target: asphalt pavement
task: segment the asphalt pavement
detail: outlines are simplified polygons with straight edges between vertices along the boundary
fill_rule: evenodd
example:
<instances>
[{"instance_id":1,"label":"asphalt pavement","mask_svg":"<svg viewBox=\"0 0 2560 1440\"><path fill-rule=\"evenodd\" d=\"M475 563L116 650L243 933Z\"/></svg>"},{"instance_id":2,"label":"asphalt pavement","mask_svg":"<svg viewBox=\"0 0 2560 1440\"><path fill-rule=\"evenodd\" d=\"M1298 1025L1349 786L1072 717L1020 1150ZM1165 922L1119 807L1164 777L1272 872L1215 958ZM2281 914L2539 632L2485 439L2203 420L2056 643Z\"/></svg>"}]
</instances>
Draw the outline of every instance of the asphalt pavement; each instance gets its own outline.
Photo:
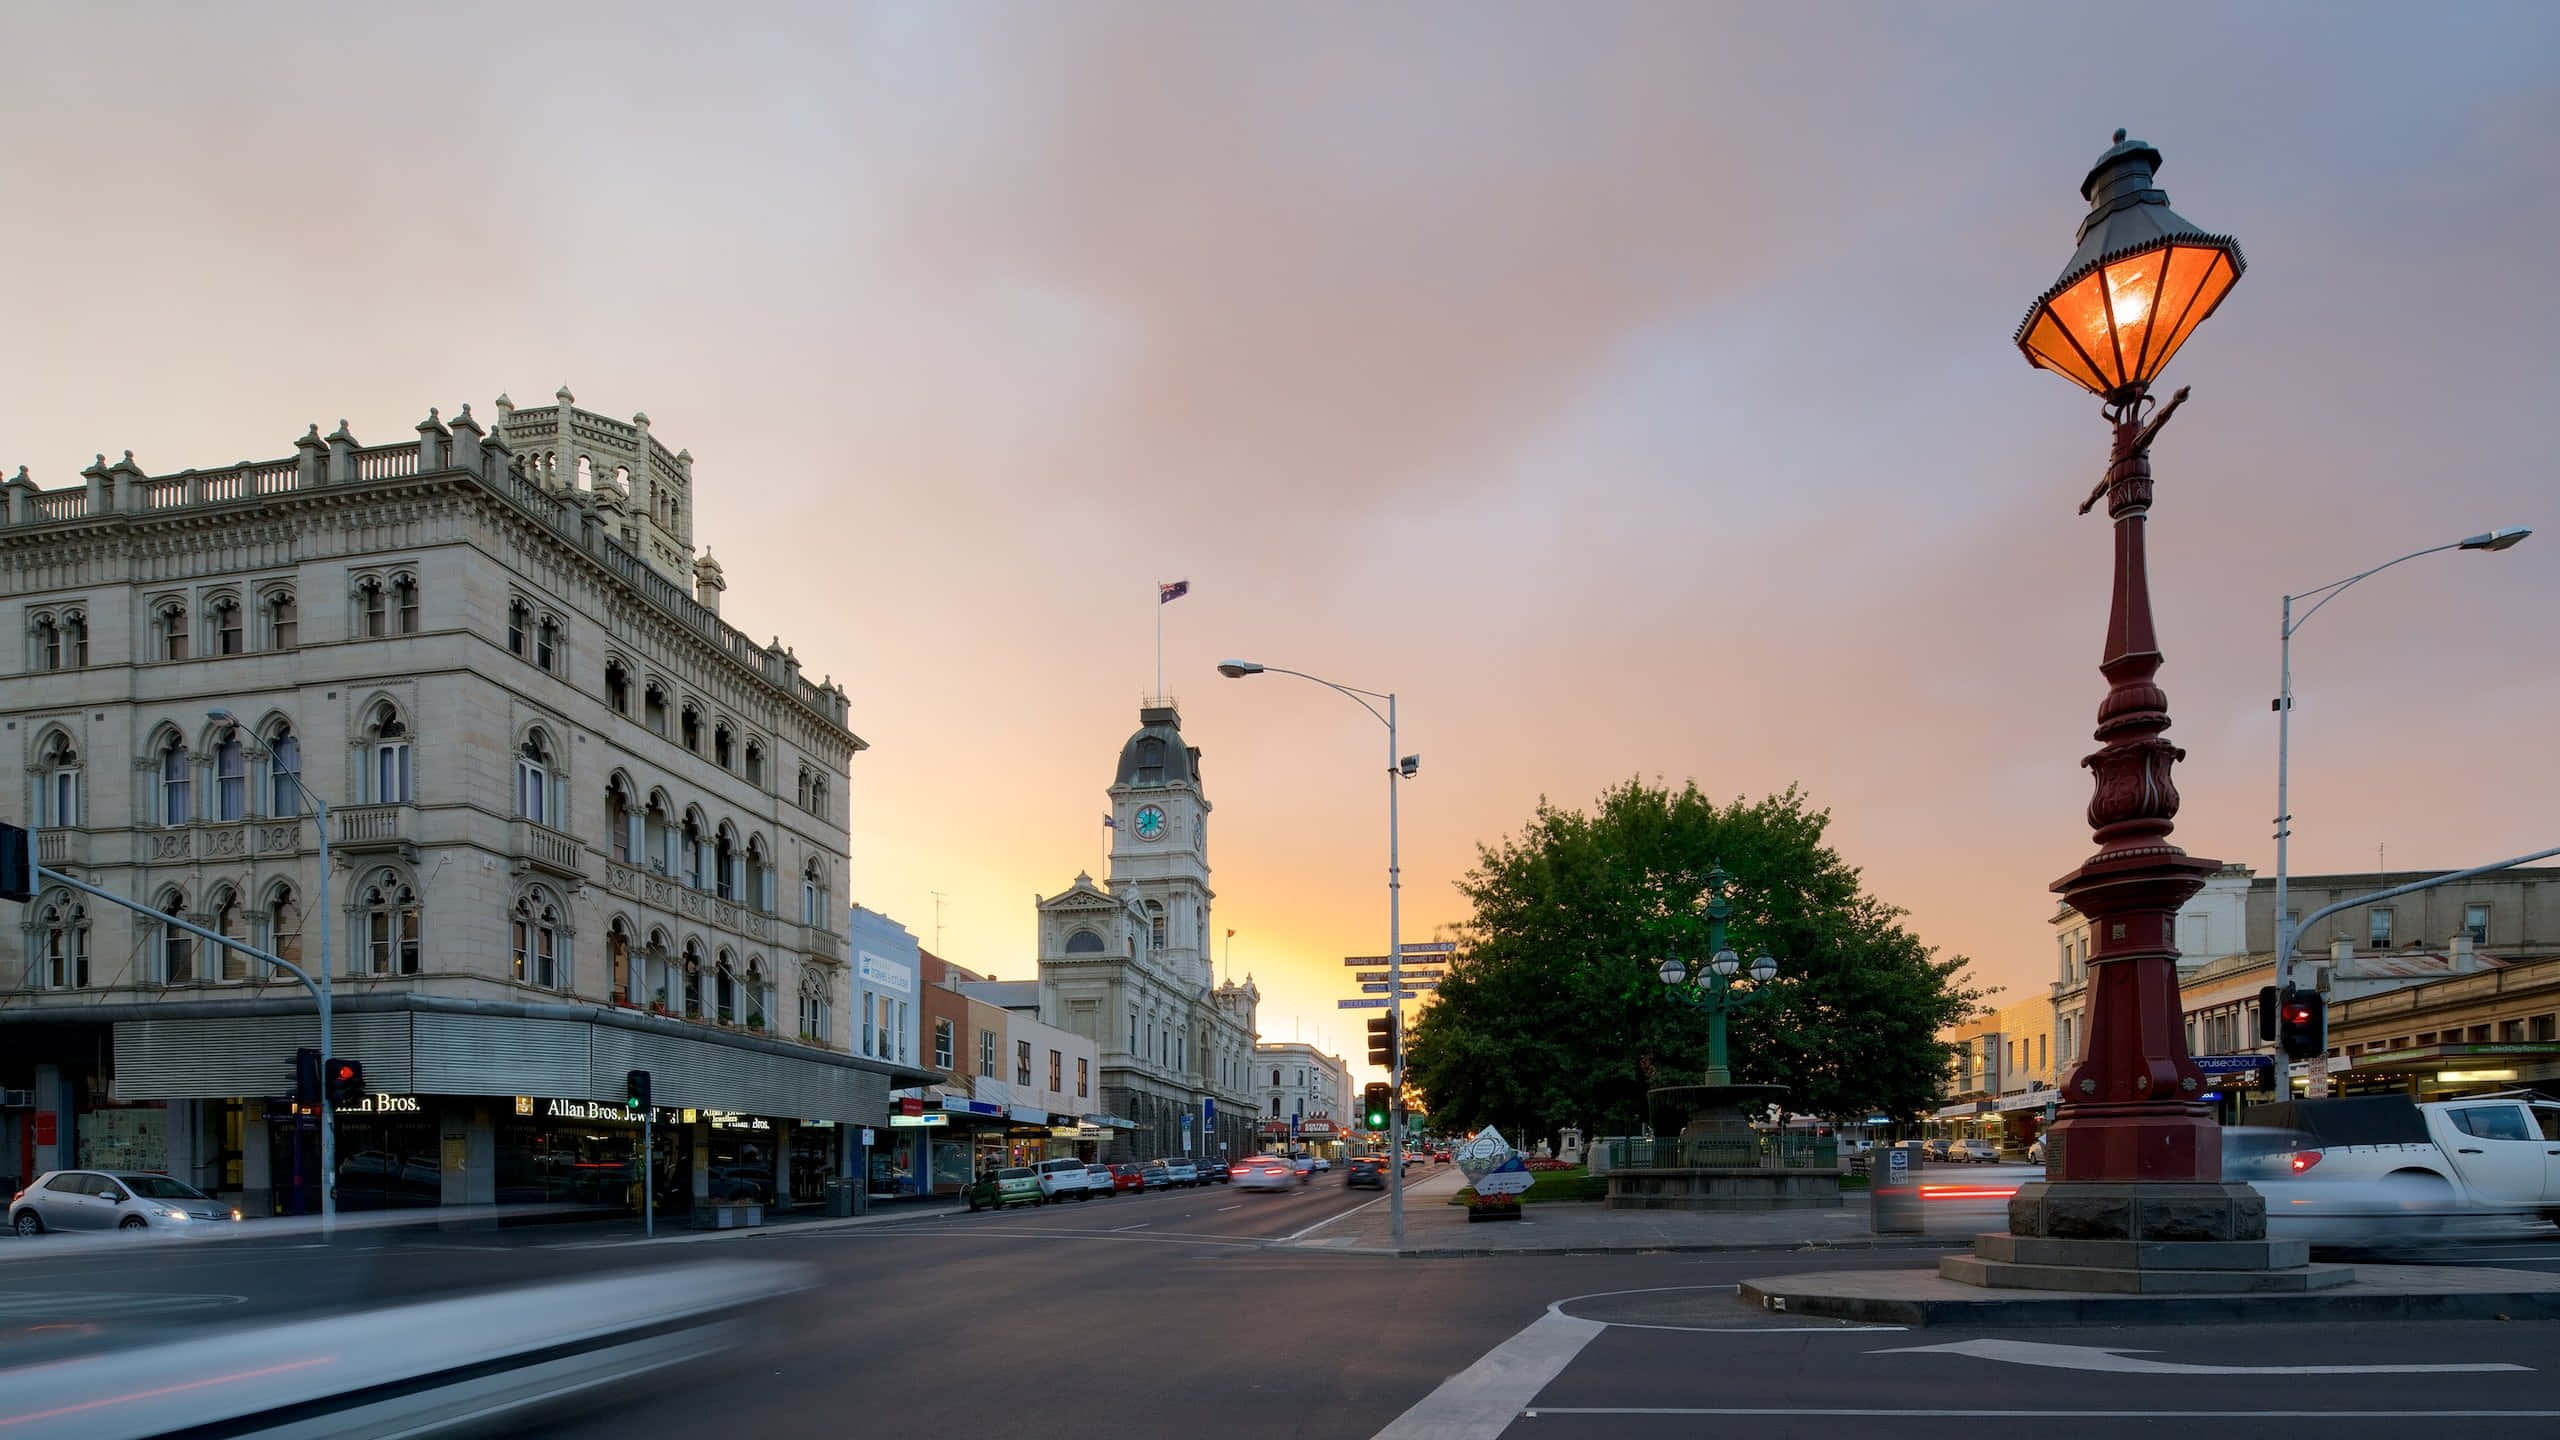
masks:
<instances>
[{"instance_id":1,"label":"asphalt pavement","mask_svg":"<svg viewBox=\"0 0 2560 1440\"><path fill-rule=\"evenodd\" d=\"M803 1265L814 1288L768 1303L748 1345L542 1419L540 1433L569 1436L888 1435L1035 1432L1050 1440L1215 1431L1224 1440L1294 1437L1695 1436L1748 1426L1755 1436L1824 1438L1873 1422L1913 1436L1978 1436L1987 1421L2069 1428L2076 1440L2108 1440L2206 1425L2235 1436L2337 1439L2449 1423L2493 1440L2560 1432L2560 1324L2544 1322L2005 1330L1871 1328L1757 1313L1733 1297L1737 1281L1796 1270L1927 1266L1928 1254L1802 1250L1416 1259L1307 1249L1303 1241L1382 1201L1326 1175L1306 1188L1268 1195L1221 1186L971 1215L950 1210L635 1243L618 1229L396 1230L347 1235L328 1247L297 1236L50 1252L44 1242L0 1241L0 1366L159 1338L618 1271L745 1257ZM2491 1264L2560 1269L2558 1237L2499 1241Z\"/></svg>"}]
</instances>

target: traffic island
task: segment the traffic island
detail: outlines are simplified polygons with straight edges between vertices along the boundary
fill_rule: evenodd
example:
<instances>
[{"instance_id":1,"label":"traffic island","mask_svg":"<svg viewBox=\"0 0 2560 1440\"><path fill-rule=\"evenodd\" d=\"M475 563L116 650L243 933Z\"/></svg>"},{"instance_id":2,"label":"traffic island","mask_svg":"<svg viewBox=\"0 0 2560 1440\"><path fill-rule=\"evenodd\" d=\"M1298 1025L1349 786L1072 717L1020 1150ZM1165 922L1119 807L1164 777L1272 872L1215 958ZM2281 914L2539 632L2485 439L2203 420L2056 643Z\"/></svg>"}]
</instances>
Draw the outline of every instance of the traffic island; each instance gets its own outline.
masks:
<instances>
[{"instance_id":1,"label":"traffic island","mask_svg":"<svg viewBox=\"0 0 2560 1440\"><path fill-rule=\"evenodd\" d=\"M1738 1288L1741 1301L1766 1312L1905 1326L2027 1327L2270 1322L2331 1322L2560 1319L2560 1275L2483 1267L2366 1265L2354 1267L2309 1266L2309 1274L2343 1273L2344 1279L2280 1292L2246 1290L2235 1293L1988 1288L1920 1269L1812 1272L1743 1281ZM2232 1271L2234 1278L2268 1272Z\"/></svg>"}]
</instances>

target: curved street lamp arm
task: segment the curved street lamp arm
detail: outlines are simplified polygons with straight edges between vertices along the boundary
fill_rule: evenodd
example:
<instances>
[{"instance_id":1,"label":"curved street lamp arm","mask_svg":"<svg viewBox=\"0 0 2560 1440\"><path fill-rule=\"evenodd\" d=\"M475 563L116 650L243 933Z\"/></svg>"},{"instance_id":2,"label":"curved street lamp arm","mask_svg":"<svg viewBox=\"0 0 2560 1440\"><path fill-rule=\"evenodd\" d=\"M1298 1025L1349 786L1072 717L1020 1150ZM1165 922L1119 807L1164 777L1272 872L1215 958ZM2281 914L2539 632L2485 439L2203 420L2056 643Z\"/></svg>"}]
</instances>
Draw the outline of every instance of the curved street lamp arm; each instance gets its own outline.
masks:
<instances>
[{"instance_id":1,"label":"curved street lamp arm","mask_svg":"<svg viewBox=\"0 0 2560 1440\"><path fill-rule=\"evenodd\" d=\"M1307 680L1351 697L1382 724L1390 724L1385 714L1381 713L1376 706L1369 703L1371 699L1392 700L1392 696L1379 692L1373 692L1339 684L1307 673L1275 666L1262 666L1263 673L1290 675Z\"/></svg>"},{"instance_id":2,"label":"curved street lamp arm","mask_svg":"<svg viewBox=\"0 0 2560 1440\"><path fill-rule=\"evenodd\" d=\"M2299 630L2319 609L2357 582L2404 562L2443 551L2461 548L2465 541L2455 541L2412 552L2332 583L2285 597L2289 602L2317 596L2322 597L2300 616L2292 621L2285 633L2288 637Z\"/></svg>"}]
</instances>

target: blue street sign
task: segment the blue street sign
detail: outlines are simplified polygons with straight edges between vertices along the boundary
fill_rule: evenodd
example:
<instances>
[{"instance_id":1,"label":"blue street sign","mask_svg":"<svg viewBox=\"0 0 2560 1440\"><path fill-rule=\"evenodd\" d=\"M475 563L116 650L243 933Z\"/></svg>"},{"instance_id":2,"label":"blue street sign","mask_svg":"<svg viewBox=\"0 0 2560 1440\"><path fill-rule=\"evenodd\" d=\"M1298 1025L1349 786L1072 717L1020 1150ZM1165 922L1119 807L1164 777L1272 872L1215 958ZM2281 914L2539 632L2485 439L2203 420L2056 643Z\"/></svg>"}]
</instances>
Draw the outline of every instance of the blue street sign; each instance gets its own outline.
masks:
<instances>
[{"instance_id":1,"label":"blue street sign","mask_svg":"<svg viewBox=\"0 0 2560 1440\"><path fill-rule=\"evenodd\" d=\"M1436 991L1438 981L1415 981L1410 979L1404 982L1403 991L1407 996ZM1364 993L1381 995L1391 993L1394 987L1392 982L1364 983L1360 987Z\"/></svg>"},{"instance_id":2,"label":"blue street sign","mask_svg":"<svg viewBox=\"0 0 2560 1440\"><path fill-rule=\"evenodd\" d=\"M1346 999L1337 1001L1338 1009L1389 1009L1392 1003L1391 998L1381 997L1373 999Z\"/></svg>"},{"instance_id":3,"label":"blue street sign","mask_svg":"<svg viewBox=\"0 0 2560 1440\"><path fill-rule=\"evenodd\" d=\"M1215 1103L1213 1097L1203 1097L1203 1115L1205 1120L1213 1124L1215 1120Z\"/></svg>"}]
</instances>

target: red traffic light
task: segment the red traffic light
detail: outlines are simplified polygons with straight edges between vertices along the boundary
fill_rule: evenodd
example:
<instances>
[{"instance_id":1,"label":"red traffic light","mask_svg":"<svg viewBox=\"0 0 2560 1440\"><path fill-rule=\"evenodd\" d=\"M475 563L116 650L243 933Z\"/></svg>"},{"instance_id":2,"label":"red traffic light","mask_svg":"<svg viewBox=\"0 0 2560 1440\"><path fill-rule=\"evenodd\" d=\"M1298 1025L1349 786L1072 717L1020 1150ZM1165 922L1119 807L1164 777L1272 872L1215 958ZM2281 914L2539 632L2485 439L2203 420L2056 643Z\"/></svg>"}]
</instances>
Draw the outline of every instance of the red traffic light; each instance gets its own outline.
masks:
<instances>
[{"instance_id":1,"label":"red traffic light","mask_svg":"<svg viewBox=\"0 0 2560 1440\"><path fill-rule=\"evenodd\" d=\"M2311 1007L2298 1003L2284 1006L2283 1015L2284 1023L2290 1025L2304 1025L2309 1023L2312 1017Z\"/></svg>"},{"instance_id":2,"label":"red traffic light","mask_svg":"<svg viewBox=\"0 0 2560 1440\"><path fill-rule=\"evenodd\" d=\"M338 1062L332 1069L332 1078L336 1083L345 1084L355 1079L357 1074L356 1066L347 1062Z\"/></svg>"}]
</instances>

